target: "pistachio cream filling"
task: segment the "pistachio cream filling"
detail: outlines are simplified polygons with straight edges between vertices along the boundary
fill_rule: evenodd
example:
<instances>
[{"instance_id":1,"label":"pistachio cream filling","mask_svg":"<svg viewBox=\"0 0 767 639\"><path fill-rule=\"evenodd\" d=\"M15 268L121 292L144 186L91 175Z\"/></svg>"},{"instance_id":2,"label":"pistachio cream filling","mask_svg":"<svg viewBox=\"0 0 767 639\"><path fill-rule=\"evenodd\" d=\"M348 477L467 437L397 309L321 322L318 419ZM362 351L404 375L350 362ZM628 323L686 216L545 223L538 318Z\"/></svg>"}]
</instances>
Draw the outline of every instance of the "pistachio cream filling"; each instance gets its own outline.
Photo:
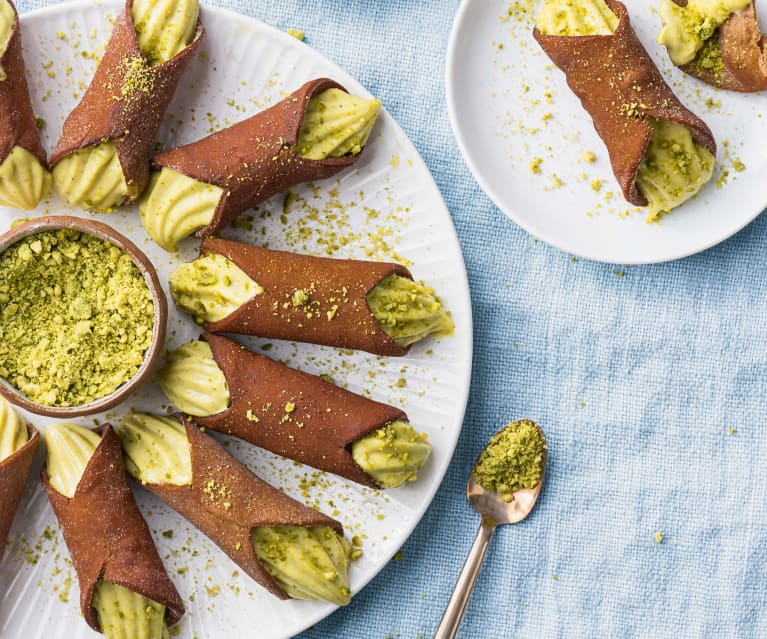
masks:
<instances>
[{"instance_id":1,"label":"pistachio cream filling","mask_svg":"<svg viewBox=\"0 0 767 639\"><path fill-rule=\"evenodd\" d=\"M381 105L379 99L367 99L349 94L339 89L332 88L323 91L310 99L304 117L298 141L294 151L306 159L321 160L330 157L341 157L348 154L354 155L359 153L365 145L375 124Z\"/></svg>"},{"instance_id":2,"label":"pistachio cream filling","mask_svg":"<svg viewBox=\"0 0 767 639\"><path fill-rule=\"evenodd\" d=\"M665 45L674 64L683 65L693 61L705 42L711 38L719 27L733 14L749 6L753 0L688 0L687 5L683 8L671 0L660 0L659 13L662 23L662 28L657 39L658 44Z\"/></svg>"},{"instance_id":3,"label":"pistachio cream filling","mask_svg":"<svg viewBox=\"0 0 767 639\"><path fill-rule=\"evenodd\" d=\"M295 526L260 526L252 529L252 542L256 556L282 589L292 598L329 601L338 605L347 605L351 599L348 572L352 548L348 541L328 526L301 527Z\"/></svg>"},{"instance_id":4,"label":"pistachio cream filling","mask_svg":"<svg viewBox=\"0 0 767 639\"><path fill-rule=\"evenodd\" d=\"M95 608L102 631L108 639L166 639L169 635L165 620L165 607L141 595L116 584L105 582L100 579L97 583L91 604ZM55 424L48 427L45 434L47 446L47 471L50 484L59 493L71 499L89 462L100 442L100 436L91 430L72 424Z\"/></svg>"},{"instance_id":5,"label":"pistachio cream filling","mask_svg":"<svg viewBox=\"0 0 767 639\"><path fill-rule=\"evenodd\" d=\"M200 340L193 340L168 353L165 366L158 371L157 380L163 391L173 405L186 414L201 417L215 415L227 409L231 399L228 385L223 373L215 361L208 343Z\"/></svg>"},{"instance_id":6,"label":"pistachio cream filling","mask_svg":"<svg viewBox=\"0 0 767 639\"><path fill-rule=\"evenodd\" d=\"M147 191L141 199L139 205L142 223L149 236L161 247L170 252L177 252L177 243L211 222L224 190L217 186L196 180L164 166L160 171L152 174Z\"/></svg>"},{"instance_id":7,"label":"pistachio cream filling","mask_svg":"<svg viewBox=\"0 0 767 639\"><path fill-rule=\"evenodd\" d=\"M451 335L454 331L454 324L432 288L393 273L381 281L367 296L367 301L371 311L381 327L400 347L405 347L431 336L437 337Z\"/></svg>"},{"instance_id":8,"label":"pistachio cream filling","mask_svg":"<svg viewBox=\"0 0 767 639\"><path fill-rule=\"evenodd\" d=\"M0 375L34 401L51 406L81 406L111 393L134 377L144 360L145 353L151 344L154 324L154 305L144 277L128 255L112 243L79 231L64 229L37 233L24 238L0 254Z\"/></svg>"},{"instance_id":9,"label":"pistachio cream filling","mask_svg":"<svg viewBox=\"0 0 767 639\"><path fill-rule=\"evenodd\" d=\"M563 36L605 35L611 35L617 27L619 20L603 0L544 0L543 6L536 20L536 25L540 33L544 35Z\"/></svg>"},{"instance_id":10,"label":"pistachio cream filling","mask_svg":"<svg viewBox=\"0 0 767 639\"><path fill-rule=\"evenodd\" d=\"M179 241L212 222L217 207L225 190L219 187L186 176L166 167L152 175L149 187L139 203L143 225L151 238L164 249L174 252ZM298 143L293 150L304 158L316 160L359 153L366 143L374 125L380 108L380 100L369 100L348 94L337 89L328 89L311 98L307 107Z\"/></svg>"},{"instance_id":11,"label":"pistachio cream filling","mask_svg":"<svg viewBox=\"0 0 767 639\"><path fill-rule=\"evenodd\" d=\"M689 129L676 123L665 121L654 121L655 128L649 145L638 171L636 183L648 200L648 223L657 219L663 214L670 211L695 195L712 177L715 158L706 148L694 142Z\"/></svg>"},{"instance_id":12,"label":"pistachio cream filling","mask_svg":"<svg viewBox=\"0 0 767 639\"><path fill-rule=\"evenodd\" d=\"M6 400L0 397L0 462L13 454L24 446L28 441L28 433L26 425L24 421L21 417Z\"/></svg>"},{"instance_id":13,"label":"pistachio cream filling","mask_svg":"<svg viewBox=\"0 0 767 639\"><path fill-rule=\"evenodd\" d=\"M0 204L18 209L27 210L34 209L50 190L51 184L51 174L32 153L19 146L14 146L8 156L0 165Z\"/></svg>"},{"instance_id":14,"label":"pistachio cream filling","mask_svg":"<svg viewBox=\"0 0 767 639\"><path fill-rule=\"evenodd\" d=\"M233 262L221 254L210 254L198 258L191 262L181 264L169 275L169 284L172 297L180 309L194 316L198 322L215 322L224 319L251 299L265 291Z\"/></svg>"},{"instance_id":15,"label":"pistachio cream filling","mask_svg":"<svg viewBox=\"0 0 767 639\"><path fill-rule=\"evenodd\" d=\"M104 213L112 212L121 206L127 198L134 199L140 195L135 185L127 182L114 143L108 140L87 148L76 151L59 161L53 169L53 182L56 189L71 206ZM196 28L199 8L197 0L134 0L132 7L132 16L141 50L151 66L165 62L182 50L191 42ZM128 61L128 73L121 99L130 99L130 91L152 92L152 77L147 72L148 68L144 59L137 57Z\"/></svg>"},{"instance_id":16,"label":"pistachio cream filling","mask_svg":"<svg viewBox=\"0 0 767 639\"><path fill-rule=\"evenodd\" d=\"M348 603L350 598L348 568L351 550L347 541L329 527L262 526L254 528L252 532L254 551L264 567L290 596L307 599L323 599L342 605ZM187 436L183 426L175 420L141 413L132 413L121 420L118 433L126 455L126 466L130 474L141 482L180 485L189 485L192 481L191 455Z\"/></svg>"},{"instance_id":17,"label":"pistachio cream filling","mask_svg":"<svg viewBox=\"0 0 767 639\"><path fill-rule=\"evenodd\" d=\"M710 180L713 173L714 157L706 148L694 142L689 129L673 122L653 120L654 132L637 174L637 185L648 200L648 222L656 220L662 213L670 211L695 195ZM602 35L613 33L619 21L603 0L547 0L536 22L539 29L544 34L569 36ZM658 40L661 44L675 32L680 34L674 41L688 32L683 24L692 25L699 15L711 15L723 11L716 8L717 4L737 4L748 5L750 0L690 0L687 9L681 9L670 0L661 0L661 16L665 26ZM719 21L706 37L711 36ZM690 59L695 55L696 48Z\"/></svg>"},{"instance_id":18,"label":"pistachio cream filling","mask_svg":"<svg viewBox=\"0 0 767 639\"><path fill-rule=\"evenodd\" d=\"M407 422L395 421L380 428L354 442L351 446L351 454L356 463L381 486L387 488L394 488L417 479L417 473L423 466L430 455L432 447L425 434L420 434Z\"/></svg>"},{"instance_id":19,"label":"pistachio cream filling","mask_svg":"<svg viewBox=\"0 0 767 639\"><path fill-rule=\"evenodd\" d=\"M535 423L526 419L511 424L492 437L487 446L480 456L474 469L473 474L475 481L488 491L499 493L506 502L511 502L514 498L513 493L522 489L533 489L541 479L545 444Z\"/></svg>"},{"instance_id":20,"label":"pistachio cream filling","mask_svg":"<svg viewBox=\"0 0 767 639\"><path fill-rule=\"evenodd\" d=\"M2 58L7 50L16 22L16 16L10 3L6 0L0 0L0 58ZM7 77L4 69L0 66L0 81L4 81Z\"/></svg>"}]
</instances>

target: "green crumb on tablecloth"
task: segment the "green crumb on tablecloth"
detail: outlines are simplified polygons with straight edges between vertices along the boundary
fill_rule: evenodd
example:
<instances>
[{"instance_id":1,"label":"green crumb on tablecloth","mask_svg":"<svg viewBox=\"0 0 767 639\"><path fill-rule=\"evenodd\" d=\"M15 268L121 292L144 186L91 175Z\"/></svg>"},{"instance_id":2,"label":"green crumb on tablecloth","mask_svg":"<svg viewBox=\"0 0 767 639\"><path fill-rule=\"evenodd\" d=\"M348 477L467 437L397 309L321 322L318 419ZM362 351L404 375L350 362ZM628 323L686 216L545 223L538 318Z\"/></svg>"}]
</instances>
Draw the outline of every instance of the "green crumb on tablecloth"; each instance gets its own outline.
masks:
<instances>
[{"instance_id":1,"label":"green crumb on tablecloth","mask_svg":"<svg viewBox=\"0 0 767 639\"><path fill-rule=\"evenodd\" d=\"M529 420L522 420L512 423L491 438L488 445L479 458L473 472L474 480L489 492L498 492L507 503L514 499L513 492L522 489L532 489L539 483L542 473L542 467L546 446L535 423Z\"/></svg>"},{"instance_id":2,"label":"green crumb on tablecloth","mask_svg":"<svg viewBox=\"0 0 767 639\"><path fill-rule=\"evenodd\" d=\"M403 552L399 551L394 554L393 558L395 561L399 561L403 559L404 559L405 555Z\"/></svg>"},{"instance_id":3,"label":"green crumb on tablecloth","mask_svg":"<svg viewBox=\"0 0 767 639\"><path fill-rule=\"evenodd\" d=\"M297 29L291 28L290 28L286 30L288 34L298 40L303 42L305 39L305 35L303 31Z\"/></svg>"},{"instance_id":4,"label":"green crumb on tablecloth","mask_svg":"<svg viewBox=\"0 0 767 639\"><path fill-rule=\"evenodd\" d=\"M734 427L730 426L728 430L728 436L730 436L734 435L735 431Z\"/></svg>"},{"instance_id":5,"label":"green crumb on tablecloth","mask_svg":"<svg viewBox=\"0 0 767 639\"><path fill-rule=\"evenodd\" d=\"M655 542L659 544L663 542L665 534L663 531L656 531L654 535Z\"/></svg>"}]
</instances>

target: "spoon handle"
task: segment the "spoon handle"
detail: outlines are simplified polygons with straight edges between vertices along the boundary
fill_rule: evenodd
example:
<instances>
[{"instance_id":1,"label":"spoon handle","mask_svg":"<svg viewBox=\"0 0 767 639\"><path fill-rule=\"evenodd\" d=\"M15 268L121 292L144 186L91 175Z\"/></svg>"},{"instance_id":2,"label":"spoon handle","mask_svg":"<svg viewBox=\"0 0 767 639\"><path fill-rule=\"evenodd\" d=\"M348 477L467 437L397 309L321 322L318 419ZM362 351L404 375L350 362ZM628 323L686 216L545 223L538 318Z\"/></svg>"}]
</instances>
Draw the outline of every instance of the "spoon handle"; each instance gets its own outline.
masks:
<instances>
[{"instance_id":1,"label":"spoon handle","mask_svg":"<svg viewBox=\"0 0 767 639\"><path fill-rule=\"evenodd\" d=\"M495 529L495 524L484 519L480 526L475 539L456 584L452 595L443 615L442 619L434 635L434 639L453 639L456 635L487 549Z\"/></svg>"}]
</instances>

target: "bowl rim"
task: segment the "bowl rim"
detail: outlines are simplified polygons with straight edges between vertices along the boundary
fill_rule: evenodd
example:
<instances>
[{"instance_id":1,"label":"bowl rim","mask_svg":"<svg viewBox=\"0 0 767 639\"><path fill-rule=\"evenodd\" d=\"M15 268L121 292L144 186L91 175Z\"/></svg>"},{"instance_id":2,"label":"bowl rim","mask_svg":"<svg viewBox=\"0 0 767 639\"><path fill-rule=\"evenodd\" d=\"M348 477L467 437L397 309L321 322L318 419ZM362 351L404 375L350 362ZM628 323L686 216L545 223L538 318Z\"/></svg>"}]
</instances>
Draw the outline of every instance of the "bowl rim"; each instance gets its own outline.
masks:
<instances>
[{"instance_id":1,"label":"bowl rim","mask_svg":"<svg viewBox=\"0 0 767 639\"><path fill-rule=\"evenodd\" d=\"M38 415L49 417L79 417L105 411L119 404L130 394L147 382L164 349L168 310L167 299L154 266L144 253L129 239L105 223L67 215L51 215L26 221L0 235L0 255L13 245L25 238L43 232L67 229L81 231L111 243L127 254L142 274L151 294L154 306L152 340L144 355L144 360L134 376L110 394L80 406L49 406L32 400L0 376L0 395L15 405Z\"/></svg>"}]
</instances>

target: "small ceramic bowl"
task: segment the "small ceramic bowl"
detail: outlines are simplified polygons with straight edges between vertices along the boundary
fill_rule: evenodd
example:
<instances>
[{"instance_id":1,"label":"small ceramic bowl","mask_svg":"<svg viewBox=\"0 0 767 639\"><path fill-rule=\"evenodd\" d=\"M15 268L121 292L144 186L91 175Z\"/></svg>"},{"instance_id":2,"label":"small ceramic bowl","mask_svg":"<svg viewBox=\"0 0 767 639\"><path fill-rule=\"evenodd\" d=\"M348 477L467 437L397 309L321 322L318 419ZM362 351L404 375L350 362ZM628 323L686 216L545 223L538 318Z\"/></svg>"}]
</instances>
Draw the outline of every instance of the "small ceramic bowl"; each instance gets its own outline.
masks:
<instances>
[{"instance_id":1,"label":"small ceramic bowl","mask_svg":"<svg viewBox=\"0 0 767 639\"><path fill-rule=\"evenodd\" d=\"M0 254L14 244L28 236L43 232L64 229L71 229L83 232L112 243L126 253L143 275L150 292L154 305L153 334L151 343L144 355L144 361L134 376L112 393L84 405L63 407L46 405L31 400L23 393L9 384L6 380L0 377L0 395L17 406L39 415L58 418L72 418L104 411L114 407L149 380L156 363L164 350L167 318L167 300L161 286L155 269L147 257L128 239L107 225L96 221L68 216L50 216L32 220L17 226L4 234L0 235Z\"/></svg>"}]
</instances>

